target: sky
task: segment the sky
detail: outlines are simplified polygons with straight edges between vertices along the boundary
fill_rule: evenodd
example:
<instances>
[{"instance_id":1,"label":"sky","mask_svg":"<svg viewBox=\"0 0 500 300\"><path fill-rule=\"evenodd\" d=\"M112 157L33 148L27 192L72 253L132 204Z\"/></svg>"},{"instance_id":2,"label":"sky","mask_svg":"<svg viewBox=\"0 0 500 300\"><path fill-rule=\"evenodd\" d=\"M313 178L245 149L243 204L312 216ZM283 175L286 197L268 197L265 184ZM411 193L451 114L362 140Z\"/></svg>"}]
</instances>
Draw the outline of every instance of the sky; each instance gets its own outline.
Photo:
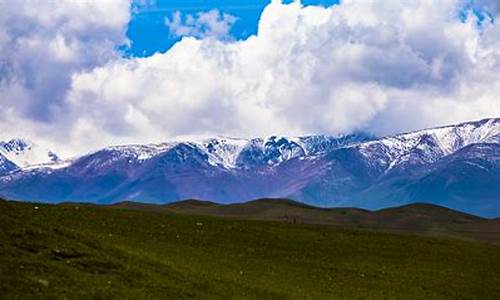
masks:
<instances>
[{"instance_id":1,"label":"sky","mask_svg":"<svg viewBox=\"0 0 500 300\"><path fill-rule=\"evenodd\" d=\"M125 54L129 56L142 57L150 56L156 52L165 52L176 43L180 41L181 37L170 31L165 21L168 19L173 19L174 14L178 12L188 15L194 15L216 9L221 13L229 14L236 18L229 30L230 37L235 40L242 40L257 33L258 22L261 14L265 7L269 4L270 0L218 0L214 1L198 0L165 0L161 1L137 1L131 4L133 12L127 28L127 35L132 43L126 47L121 48ZM338 4L338 0L310 0L306 1L302 1L302 5L314 5L329 6L334 4Z\"/></svg>"},{"instance_id":2,"label":"sky","mask_svg":"<svg viewBox=\"0 0 500 300\"><path fill-rule=\"evenodd\" d=\"M72 156L114 144L147 143L194 137L228 136L245 138L272 135L343 134L360 131L383 135L460 122L500 116L500 24L496 20L500 13L500 2L483 0L373 0L369 1L351 0L266 1L262 0L163 0L102 0L20 1L0 0L0 140L23 137L56 150L64 156Z\"/></svg>"}]
</instances>

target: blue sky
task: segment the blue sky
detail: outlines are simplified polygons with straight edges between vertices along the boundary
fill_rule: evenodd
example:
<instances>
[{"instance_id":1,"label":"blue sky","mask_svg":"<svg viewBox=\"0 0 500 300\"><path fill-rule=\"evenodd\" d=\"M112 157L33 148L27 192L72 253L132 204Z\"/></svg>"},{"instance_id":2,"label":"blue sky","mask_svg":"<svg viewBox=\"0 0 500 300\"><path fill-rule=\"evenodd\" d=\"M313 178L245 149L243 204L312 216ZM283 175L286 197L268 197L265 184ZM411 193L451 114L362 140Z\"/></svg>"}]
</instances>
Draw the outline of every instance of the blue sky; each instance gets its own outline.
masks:
<instances>
[{"instance_id":1,"label":"blue sky","mask_svg":"<svg viewBox=\"0 0 500 300\"><path fill-rule=\"evenodd\" d=\"M149 56L157 52L165 52L175 43L179 41L181 37L176 37L171 35L165 23L165 18L171 18L174 12L178 11L184 14L194 14L211 10L216 9L223 13L227 13L234 16L238 19L231 29L231 35L236 39L244 39L256 33L260 15L265 7L271 1L267 0L215 0L211 1L197 0L159 0L154 2L141 3L142 1L133 3L132 15L131 20L128 25L127 34L131 42L131 46L121 48L125 55L129 56L142 57ZM303 5L316 5L329 6L338 3L338 0L307 0L302 1Z\"/></svg>"}]
</instances>

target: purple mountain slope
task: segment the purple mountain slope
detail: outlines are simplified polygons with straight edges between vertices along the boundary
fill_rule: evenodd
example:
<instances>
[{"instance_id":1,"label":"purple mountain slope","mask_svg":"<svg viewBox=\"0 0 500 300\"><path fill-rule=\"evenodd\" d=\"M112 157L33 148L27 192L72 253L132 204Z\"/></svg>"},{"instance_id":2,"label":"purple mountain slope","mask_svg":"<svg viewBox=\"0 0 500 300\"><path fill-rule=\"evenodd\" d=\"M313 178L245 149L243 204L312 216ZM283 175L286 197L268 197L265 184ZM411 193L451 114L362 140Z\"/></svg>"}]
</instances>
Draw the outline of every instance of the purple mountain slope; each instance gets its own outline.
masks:
<instances>
[{"instance_id":1,"label":"purple mountain slope","mask_svg":"<svg viewBox=\"0 0 500 300\"><path fill-rule=\"evenodd\" d=\"M17 167L14 163L9 160L4 156L1 153L0 155L0 175L3 174L5 174L16 169Z\"/></svg>"},{"instance_id":2,"label":"purple mountain slope","mask_svg":"<svg viewBox=\"0 0 500 300\"><path fill-rule=\"evenodd\" d=\"M485 216L500 216L500 119L487 119L480 121L424 130L377 139L360 134L339 137L315 136L293 138L275 137L248 140L225 138L217 138L200 141L176 142L153 145L136 145L111 147L75 159L40 165L23 167L8 165L0 176L0 194L13 199L53 202L78 201L109 203L125 200L164 203L190 198L206 199L224 203L238 202L263 197L289 197L312 205L331 206L355 206L372 209L415 202L430 202Z\"/></svg>"}]
</instances>

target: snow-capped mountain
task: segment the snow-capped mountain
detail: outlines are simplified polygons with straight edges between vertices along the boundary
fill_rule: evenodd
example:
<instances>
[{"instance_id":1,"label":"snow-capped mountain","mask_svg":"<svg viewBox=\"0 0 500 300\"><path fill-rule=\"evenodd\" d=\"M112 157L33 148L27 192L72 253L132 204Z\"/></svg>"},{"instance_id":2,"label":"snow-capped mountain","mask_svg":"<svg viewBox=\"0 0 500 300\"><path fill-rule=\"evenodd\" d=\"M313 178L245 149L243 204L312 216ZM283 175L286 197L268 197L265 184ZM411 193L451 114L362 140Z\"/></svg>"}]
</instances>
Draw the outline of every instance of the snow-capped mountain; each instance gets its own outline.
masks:
<instances>
[{"instance_id":1,"label":"snow-capped mountain","mask_svg":"<svg viewBox=\"0 0 500 300\"><path fill-rule=\"evenodd\" d=\"M376 139L363 134L341 136L273 137L249 139L217 138L195 141L181 141L158 144L113 146L70 160L57 160L44 164L15 161L17 167L7 164L0 178L0 194L10 198L53 202L68 201L84 201L106 203L128 200L163 203L189 198L198 198L226 203L243 201L261 197L288 197L314 205L331 206L355 206L367 208L377 208L420 201L436 203L482 215L500 215L500 119L488 119L480 121L429 129ZM20 145L19 149L27 149L27 145ZM18 149L12 145L7 149Z\"/></svg>"},{"instance_id":2,"label":"snow-capped mountain","mask_svg":"<svg viewBox=\"0 0 500 300\"><path fill-rule=\"evenodd\" d=\"M483 215L500 215L500 119L488 119L475 122L470 122L456 125L418 131L374 140L334 150L325 157L325 171L313 180L292 196L303 201L326 205L354 206L373 209L416 202L429 202Z\"/></svg>"},{"instance_id":3,"label":"snow-capped mountain","mask_svg":"<svg viewBox=\"0 0 500 300\"><path fill-rule=\"evenodd\" d=\"M9 161L17 167L22 168L34 165L50 163L57 162L59 159L55 153L28 140L22 139L13 139L6 142L0 141L0 156Z\"/></svg>"},{"instance_id":4,"label":"snow-capped mountain","mask_svg":"<svg viewBox=\"0 0 500 300\"><path fill-rule=\"evenodd\" d=\"M370 140L370 136L362 134L333 137L321 135L315 136L289 138L273 136L265 138L242 139L223 137L194 141L169 142L160 144L115 146L106 148L85 156L99 158L91 164L105 167L117 161L126 161L130 163L140 163L157 157L169 151L174 152L180 160L185 160L189 153L185 152L195 152L211 166L227 169L252 168L259 166L275 166L290 159L321 154L336 148L350 145Z\"/></svg>"},{"instance_id":5,"label":"snow-capped mountain","mask_svg":"<svg viewBox=\"0 0 500 300\"><path fill-rule=\"evenodd\" d=\"M500 119L486 119L476 122L469 122L451 126L447 126L392 136L361 144L356 146L363 155L369 160L383 168L385 173L392 172L399 169L405 170L411 167L426 165L431 164L471 144L484 143L500 143ZM373 154L377 155L376 159L372 159Z\"/></svg>"}]
</instances>

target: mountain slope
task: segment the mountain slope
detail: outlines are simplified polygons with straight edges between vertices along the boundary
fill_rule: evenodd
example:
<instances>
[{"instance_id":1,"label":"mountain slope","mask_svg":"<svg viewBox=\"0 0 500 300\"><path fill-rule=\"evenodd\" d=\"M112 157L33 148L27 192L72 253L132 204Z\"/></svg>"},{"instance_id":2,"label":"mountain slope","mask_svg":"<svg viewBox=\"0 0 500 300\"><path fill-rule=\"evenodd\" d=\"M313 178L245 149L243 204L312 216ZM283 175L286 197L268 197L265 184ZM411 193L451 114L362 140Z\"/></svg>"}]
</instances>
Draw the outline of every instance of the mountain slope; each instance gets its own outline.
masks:
<instances>
[{"instance_id":1,"label":"mountain slope","mask_svg":"<svg viewBox=\"0 0 500 300\"><path fill-rule=\"evenodd\" d=\"M35 199L40 201L57 202L71 200L107 203L126 199L162 203L187 198L199 198L216 199L222 202L229 202L262 197L270 195L279 195L282 189L294 189L309 177L317 173L319 169L314 167L315 163L311 156L318 155L334 147L340 147L367 140L368 136L342 136L337 138L322 136L289 139L273 137L262 139L243 140L223 138L194 142L178 142L155 145L137 145L110 147L76 159L64 167L60 167L61 163L20 169L0 179L0 190L5 196L17 199Z\"/></svg>"},{"instance_id":2,"label":"mountain slope","mask_svg":"<svg viewBox=\"0 0 500 300\"><path fill-rule=\"evenodd\" d=\"M434 203L469 212L486 216L500 216L500 190L498 169L500 165L499 139L500 133L500 119L489 119L480 121L420 131L381 139L334 150L326 156L326 172L309 182L307 186L290 197L310 203L319 199L328 199L321 205L353 206L374 209L418 202ZM450 186L451 180L451 176L456 184Z\"/></svg>"},{"instance_id":3,"label":"mountain slope","mask_svg":"<svg viewBox=\"0 0 500 300\"><path fill-rule=\"evenodd\" d=\"M414 181L408 188L409 193L413 199L426 199L433 200L432 202L454 208L461 209L472 206L483 215L496 216L500 215L499 205L500 185L500 144L472 144L448 156L433 167L431 171Z\"/></svg>"},{"instance_id":4,"label":"mountain slope","mask_svg":"<svg viewBox=\"0 0 500 300\"><path fill-rule=\"evenodd\" d=\"M0 194L10 198L52 202L75 201L106 203L128 200L156 203L164 203L193 198L228 203L268 197L287 197L306 203L323 206L352 206L374 209L417 202L430 202L485 216L500 216L499 165L500 119L486 119L480 121L440 127L376 139L362 134L336 137L320 136L298 137L274 137L250 139L217 138L199 141L173 142L154 145L134 145L110 147L72 160L21 168L0 176Z\"/></svg>"},{"instance_id":5,"label":"mountain slope","mask_svg":"<svg viewBox=\"0 0 500 300\"><path fill-rule=\"evenodd\" d=\"M0 176L18 168L14 163L9 160L4 156L0 153Z\"/></svg>"}]
</instances>

